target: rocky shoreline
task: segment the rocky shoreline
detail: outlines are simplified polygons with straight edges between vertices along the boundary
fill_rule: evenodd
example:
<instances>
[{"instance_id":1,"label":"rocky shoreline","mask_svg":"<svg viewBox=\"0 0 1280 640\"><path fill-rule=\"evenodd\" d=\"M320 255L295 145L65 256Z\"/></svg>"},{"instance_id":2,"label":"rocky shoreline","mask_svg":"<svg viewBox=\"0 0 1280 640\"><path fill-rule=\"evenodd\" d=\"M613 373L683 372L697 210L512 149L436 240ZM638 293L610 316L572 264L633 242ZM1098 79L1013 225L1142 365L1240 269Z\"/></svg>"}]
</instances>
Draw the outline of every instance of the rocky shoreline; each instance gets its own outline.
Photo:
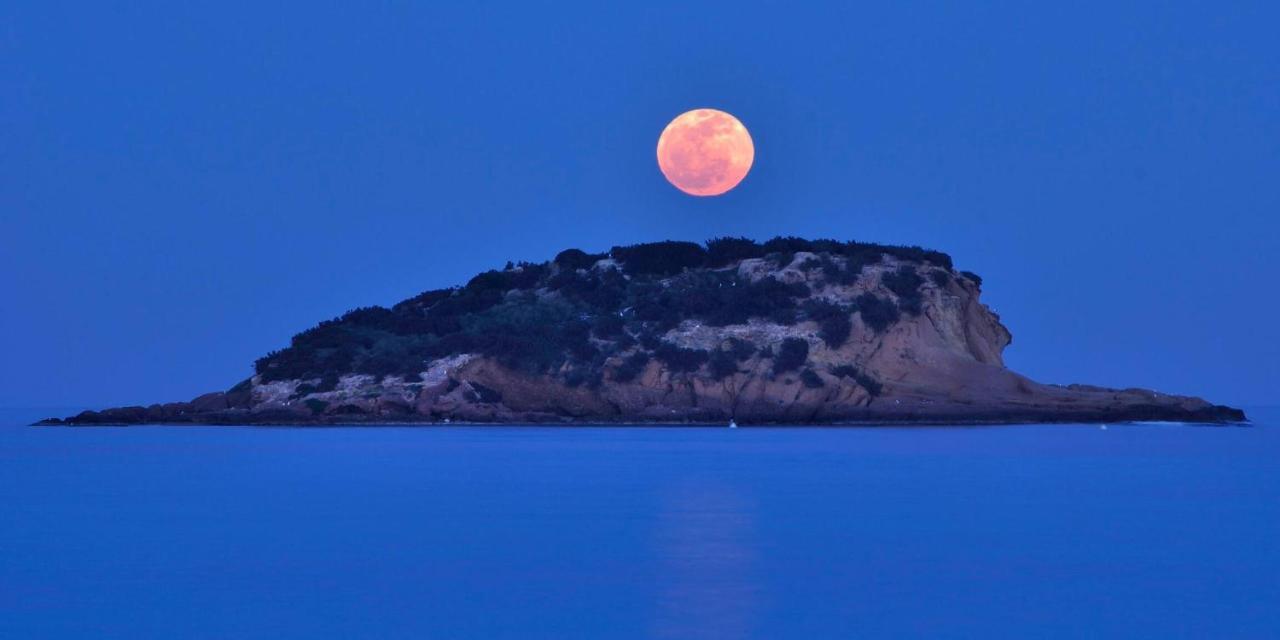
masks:
<instances>
[{"instance_id":1,"label":"rocky shoreline","mask_svg":"<svg viewBox=\"0 0 1280 640\"><path fill-rule=\"evenodd\" d=\"M726 423L721 421L649 422L621 421L617 422L597 421L586 422L565 418L555 421L494 422L440 421L418 418L396 419L380 416L362 418L344 417L327 417L323 419L267 416L245 412L193 416L189 419L137 419L134 413L116 414L117 408L98 412L87 412L70 417L42 419L30 426L116 427L149 425L160 426L350 427L446 427L450 426L485 427L527 426L534 427L693 427L724 428ZM1113 424L1176 423L1221 426L1249 426L1248 419L1242 410L1224 406L1214 406L1206 410L1173 413L1136 411L1120 413L995 415L989 417L969 416L916 418L894 417L870 417L853 420L838 420L810 423L773 422L736 424L741 428L796 427L846 428L903 427L959 427L1006 426L1037 424Z\"/></svg>"},{"instance_id":2,"label":"rocky shoreline","mask_svg":"<svg viewBox=\"0 0 1280 640\"><path fill-rule=\"evenodd\" d=\"M46 418L32 426L125 426L132 425L313 426L592 426L615 427L640 426L694 426L723 427L728 422L725 416L707 416L703 419L661 420L596 419L585 421L568 416L542 415L515 416L499 421L444 419L392 411L367 414L353 413L317 416L291 411L254 411L233 394L215 393L202 396L192 401L160 405L124 407L85 412L66 418ZM1070 411L1037 411L1033 410L922 415L905 412L893 413L867 412L861 415L827 419L819 422L773 421L738 421L739 426L797 426L865 427L888 426L965 426L1039 424L1107 424L1153 422L1172 422L1219 425L1247 424L1248 418L1242 410L1230 407L1206 404L1187 408L1153 405L1136 405L1108 410Z\"/></svg>"}]
</instances>

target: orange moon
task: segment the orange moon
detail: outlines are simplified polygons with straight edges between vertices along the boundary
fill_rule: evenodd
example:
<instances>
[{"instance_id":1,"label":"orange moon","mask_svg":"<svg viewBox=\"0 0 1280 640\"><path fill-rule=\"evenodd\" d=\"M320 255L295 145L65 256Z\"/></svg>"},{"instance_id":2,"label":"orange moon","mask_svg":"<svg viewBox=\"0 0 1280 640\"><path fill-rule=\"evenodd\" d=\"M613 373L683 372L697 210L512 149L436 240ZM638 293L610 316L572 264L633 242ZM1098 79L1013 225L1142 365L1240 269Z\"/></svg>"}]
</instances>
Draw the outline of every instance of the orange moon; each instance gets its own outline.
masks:
<instances>
[{"instance_id":1,"label":"orange moon","mask_svg":"<svg viewBox=\"0 0 1280 640\"><path fill-rule=\"evenodd\" d=\"M754 148L751 137L741 122L729 113L713 109L705 108L685 112L671 121L663 131L658 141L657 156L660 169L670 183L685 193L696 196L713 196L720 195L736 187L747 174L753 164Z\"/></svg>"}]
</instances>

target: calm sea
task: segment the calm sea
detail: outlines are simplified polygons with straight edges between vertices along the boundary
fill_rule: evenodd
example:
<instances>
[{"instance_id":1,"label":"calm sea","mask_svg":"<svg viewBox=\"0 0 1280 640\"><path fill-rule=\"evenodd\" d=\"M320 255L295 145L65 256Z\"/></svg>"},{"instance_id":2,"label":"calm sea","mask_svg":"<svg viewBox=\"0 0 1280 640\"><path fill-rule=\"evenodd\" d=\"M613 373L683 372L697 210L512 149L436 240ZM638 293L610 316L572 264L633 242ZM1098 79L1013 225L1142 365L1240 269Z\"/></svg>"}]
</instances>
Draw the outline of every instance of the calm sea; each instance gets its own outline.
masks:
<instances>
[{"instance_id":1,"label":"calm sea","mask_svg":"<svg viewBox=\"0 0 1280 640\"><path fill-rule=\"evenodd\" d=\"M1280 411L1255 408L1250 429L1173 425L962 428L262 428L31 428L20 425L51 411L0 413L0 633L3 638L748 638L963 637L1280 638Z\"/></svg>"}]
</instances>

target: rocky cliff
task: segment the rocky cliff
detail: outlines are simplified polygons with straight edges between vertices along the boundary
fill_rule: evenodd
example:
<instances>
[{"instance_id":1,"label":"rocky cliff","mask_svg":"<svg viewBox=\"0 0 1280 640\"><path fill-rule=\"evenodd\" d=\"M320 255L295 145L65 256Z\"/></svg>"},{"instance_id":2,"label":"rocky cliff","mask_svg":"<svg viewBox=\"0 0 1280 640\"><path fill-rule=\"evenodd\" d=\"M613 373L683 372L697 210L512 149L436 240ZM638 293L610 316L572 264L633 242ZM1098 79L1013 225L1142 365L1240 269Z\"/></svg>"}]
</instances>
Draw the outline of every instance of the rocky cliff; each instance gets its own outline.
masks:
<instances>
[{"instance_id":1,"label":"rocky cliff","mask_svg":"<svg viewBox=\"0 0 1280 640\"><path fill-rule=\"evenodd\" d=\"M915 248L781 237L762 244L730 237L701 244L674 242L618 247L603 255L567 250L548 263L524 263L481 274L462 287L427 292L391 307L358 309L295 336L289 347L258 360L253 377L228 390L186 402L88 412L51 424L457 422L504 423L727 423L731 418L742 424L1101 422L1144 420L1227 422L1244 420L1243 412L1197 399L1144 390L1039 384L1004 367L1001 354L1012 338L997 315L980 302L981 278L955 269L946 254Z\"/></svg>"}]
</instances>

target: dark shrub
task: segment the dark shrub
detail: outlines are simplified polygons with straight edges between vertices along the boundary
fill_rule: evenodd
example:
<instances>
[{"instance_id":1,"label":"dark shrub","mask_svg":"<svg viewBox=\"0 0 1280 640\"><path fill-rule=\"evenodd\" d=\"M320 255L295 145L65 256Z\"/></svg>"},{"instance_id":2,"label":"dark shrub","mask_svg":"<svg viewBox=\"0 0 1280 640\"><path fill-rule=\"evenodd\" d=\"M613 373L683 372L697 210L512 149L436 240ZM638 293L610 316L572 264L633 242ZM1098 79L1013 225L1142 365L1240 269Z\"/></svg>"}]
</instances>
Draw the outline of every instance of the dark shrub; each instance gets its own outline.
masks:
<instances>
[{"instance_id":1,"label":"dark shrub","mask_svg":"<svg viewBox=\"0 0 1280 640\"><path fill-rule=\"evenodd\" d=\"M749 286L750 297L757 299L764 308L792 308L796 298L807 297L811 292L805 283L784 283L771 276L760 279Z\"/></svg>"},{"instance_id":2,"label":"dark shrub","mask_svg":"<svg viewBox=\"0 0 1280 640\"><path fill-rule=\"evenodd\" d=\"M262 376L263 381L270 381L321 377L329 372L347 373L358 354L370 348L380 339L394 337L375 328L340 324L340 320L330 320L321 323L316 327L294 336L290 348L271 352L255 362L255 371Z\"/></svg>"},{"instance_id":3,"label":"dark shrub","mask_svg":"<svg viewBox=\"0 0 1280 640\"><path fill-rule=\"evenodd\" d=\"M565 375L565 382L567 386L575 388L584 385L590 388L595 388L599 386L602 381L602 372L598 370L588 367L576 367L569 370Z\"/></svg>"},{"instance_id":4,"label":"dark shrub","mask_svg":"<svg viewBox=\"0 0 1280 640\"><path fill-rule=\"evenodd\" d=\"M566 269L546 280L546 287L567 297L579 301L598 310L609 311L617 309L626 296L627 283L619 271L611 268L601 273L591 272L582 273Z\"/></svg>"},{"instance_id":5,"label":"dark shrub","mask_svg":"<svg viewBox=\"0 0 1280 640\"><path fill-rule=\"evenodd\" d=\"M740 237L722 237L706 241L707 265L714 268L722 267L744 259L757 258L762 257L765 253L762 247L753 240Z\"/></svg>"},{"instance_id":6,"label":"dark shrub","mask_svg":"<svg viewBox=\"0 0 1280 640\"><path fill-rule=\"evenodd\" d=\"M623 333L624 327L624 321L617 314L611 313L607 313L596 317L592 326L592 332L597 338L604 339L611 339L616 337Z\"/></svg>"},{"instance_id":7,"label":"dark shrub","mask_svg":"<svg viewBox=\"0 0 1280 640\"><path fill-rule=\"evenodd\" d=\"M917 295L919 286L923 284L923 280L913 267L904 265L893 272L884 274L882 278L882 284L900 298L905 298Z\"/></svg>"},{"instance_id":8,"label":"dark shrub","mask_svg":"<svg viewBox=\"0 0 1280 640\"><path fill-rule=\"evenodd\" d=\"M663 341L654 352L654 356L665 364L671 370L677 372L690 372L698 370L709 358L709 353L705 350L683 348Z\"/></svg>"},{"instance_id":9,"label":"dark shrub","mask_svg":"<svg viewBox=\"0 0 1280 640\"><path fill-rule=\"evenodd\" d=\"M711 353L708 363L708 371L714 379L719 380L738 372L737 360L733 352L725 350L717 350Z\"/></svg>"},{"instance_id":10,"label":"dark shrub","mask_svg":"<svg viewBox=\"0 0 1280 640\"><path fill-rule=\"evenodd\" d=\"M773 369L774 374L795 370L803 366L807 359L809 350L808 342L799 338L787 338L782 341L774 358Z\"/></svg>"},{"instance_id":11,"label":"dark shrub","mask_svg":"<svg viewBox=\"0 0 1280 640\"><path fill-rule=\"evenodd\" d=\"M312 398L304 401L304 405L314 414L321 414L329 406L329 402L319 399Z\"/></svg>"},{"instance_id":12,"label":"dark shrub","mask_svg":"<svg viewBox=\"0 0 1280 640\"><path fill-rule=\"evenodd\" d=\"M673 280L669 289L658 286L638 286L633 288L633 303L637 319L659 322L659 326L673 327L682 319L699 319L714 327L745 323L752 317L768 317L779 309L789 310L795 307L797 299L808 295L808 288L801 283L787 285L769 276L754 283L735 274L720 272L692 272Z\"/></svg>"},{"instance_id":13,"label":"dark shrub","mask_svg":"<svg viewBox=\"0 0 1280 640\"><path fill-rule=\"evenodd\" d=\"M409 351L408 344L402 341L395 341L389 340L380 343L362 360L357 363L355 370L360 373L372 375L379 380L386 376L399 374L422 369L424 363L422 358L417 357Z\"/></svg>"},{"instance_id":14,"label":"dark shrub","mask_svg":"<svg viewBox=\"0 0 1280 640\"><path fill-rule=\"evenodd\" d=\"M841 314L843 310L841 306L824 299L818 298L814 298L805 301L801 308L807 320L818 321L826 317Z\"/></svg>"},{"instance_id":15,"label":"dark shrub","mask_svg":"<svg viewBox=\"0 0 1280 640\"><path fill-rule=\"evenodd\" d=\"M922 249L914 247L922 253L924 261L942 267L947 270L951 270L953 266L952 258L947 254L939 251Z\"/></svg>"},{"instance_id":16,"label":"dark shrub","mask_svg":"<svg viewBox=\"0 0 1280 640\"><path fill-rule=\"evenodd\" d=\"M752 317L769 318L780 312L794 312L797 299L809 295L809 290L803 283L787 284L772 277L763 278L755 282L751 282L734 277L733 281L720 286L714 293L714 298L708 309L705 319L707 323L716 326L745 323Z\"/></svg>"},{"instance_id":17,"label":"dark shrub","mask_svg":"<svg viewBox=\"0 0 1280 640\"><path fill-rule=\"evenodd\" d=\"M637 351L623 360L622 364L617 367L614 371L613 379L618 382L629 382L635 379L644 369L650 360L650 353L643 351Z\"/></svg>"},{"instance_id":18,"label":"dark shrub","mask_svg":"<svg viewBox=\"0 0 1280 640\"><path fill-rule=\"evenodd\" d=\"M512 288L511 283L511 273L504 271L489 270L475 276L466 284L465 289L470 292L477 293L488 291L493 291L504 292Z\"/></svg>"},{"instance_id":19,"label":"dark shrub","mask_svg":"<svg viewBox=\"0 0 1280 640\"><path fill-rule=\"evenodd\" d=\"M662 343L661 336L655 331L645 329L638 335L638 341L642 347L650 351L654 350Z\"/></svg>"},{"instance_id":20,"label":"dark shrub","mask_svg":"<svg viewBox=\"0 0 1280 640\"><path fill-rule=\"evenodd\" d=\"M321 356L317 352L297 347L291 347L283 350L273 351L255 362L255 370L261 377L264 382L315 377L318 373L324 370L323 363L317 359Z\"/></svg>"},{"instance_id":21,"label":"dark shrub","mask_svg":"<svg viewBox=\"0 0 1280 640\"><path fill-rule=\"evenodd\" d=\"M738 296L725 301L726 307L722 312L727 312L730 308L746 317L737 323L744 322L752 317L773 318L781 314L794 314L797 300L808 295L808 290L803 284L787 285L771 277L766 277L756 282L737 289Z\"/></svg>"},{"instance_id":22,"label":"dark shrub","mask_svg":"<svg viewBox=\"0 0 1280 640\"><path fill-rule=\"evenodd\" d=\"M840 263L827 256L822 256L818 261L818 266L822 271L824 276L829 280L836 280L840 278L844 270Z\"/></svg>"},{"instance_id":23,"label":"dark shrub","mask_svg":"<svg viewBox=\"0 0 1280 640\"><path fill-rule=\"evenodd\" d=\"M756 349L754 345L747 341L736 338L730 338L728 346L725 350L731 353L737 361L744 361L756 354Z\"/></svg>"},{"instance_id":24,"label":"dark shrub","mask_svg":"<svg viewBox=\"0 0 1280 640\"><path fill-rule=\"evenodd\" d=\"M820 329L819 333L822 338L829 348L836 349L843 345L847 341L852 329L852 324L848 314L842 314L825 318L819 322Z\"/></svg>"},{"instance_id":25,"label":"dark shrub","mask_svg":"<svg viewBox=\"0 0 1280 640\"><path fill-rule=\"evenodd\" d=\"M566 350L573 360L580 362L589 362L597 358L600 354L599 348L588 340L574 337L569 340L565 346Z\"/></svg>"},{"instance_id":26,"label":"dark shrub","mask_svg":"<svg viewBox=\"0 0 1280 640\"><path fill-rule=\"evenodd\" d=\"M401 311L413 308L425 310L441 300L452 295L456 289L452 288L442 289L430 290L396 304L393 308L394 311Z\"/></svg>"},{"instance_id":27,"label":"dark shrub","mask_svg":"<svg viewBox=\"0 0 1280 640\"><path fill-rule=\"evenodd\" d=\"M841 254L844 250L846 243L830 239L818 239L810 241L811 247L810 251L837 255Z\"/></svg>"},{"instance_id":28,"label":"dark shrub","mask_svg":"<svg viewBox=\"0 0 1280 640\"><path fill-rule=\"evenodd\" d=\"M825 279L828 283L850 286L856 283L860 274L863 265L859 265L855 268L851 268L847 265L854 263L852 259L838 261L824 254L818 261L817 265L821 270Z\"/></svg>"},{"instance_id":29,"label":"dark shrub","mask_svg":"<svg viewBox=\"0 0 1280 640\"><path fill-rule=\"evenodd\" d=\"M474 313L486 310L502 302L506 290L495 288L482 288L477 290L465 289L461 290L456 294L438 301L429 311L428 317L433 320L439 322L469 313ZM486 286L482 284L476 286L481 287Z\"/></svg>"},{"instance_id":30,"label":"dark shrub","mask_svg":"<svg viewBox=\"0 0 1280 640\"><path fill-rule=\"evenodd\" d=\"M672 295L660 285L652 283L638 283L631 288L629 302L636 320L648 322L657 321L667 310L671 310L671 303Z\"/></svg>"},{"instance_id":31,"label":"dark shrub","mask_svg":"<svg viewBox=\"0 0 1280 640\"><path fill-rule=\"evenodd\" d=\"M626 297L628 283L622 273L617 268L610 268L599 273L595 281L596 285L592 290L576 294L578 298L587 304L597 309L610 310L617 309Z\"/></svg>"},{"instance_id":32,"label":"dark shrub","mask_svg":"<svg viewBox=\"0 0 1280 640\"><path fill-rule=\"evenodd\" d=\"M492 357L504 365L528 373L541 373L559 366L564 362L566 352L579 360L588 360L595 355L595 348L588 340L590 326L579 318L574 308L562 302L547 301L543 302L514 302L495 307L481 314L472 314L462 318L463 332L445 336L425 350L426 355L438 357L465 352L477 352Z\"/></svg>"},{"instance_id":33,"label":"dark shrub","mask_svg":"<svg viewBox=\"0 0 1280 640\"><path fill-rule=\"evenodd\" d=\"M508 268L506 272L508 277L508 286L512 289L522 290L536 288L542 281L549 270L545 264L539 264L522 261L513 268Z\"/></svg>"},{"instance_id":34,"label":"dark shrub","mask_svg":"<svg viewBox=\"0 0 1280 640\"><path fill-rule=\"evenodd\" d=\"M581 274L574 270L565 269L549 278L546 283L546 287L552 291L558 291L571 290L579 288L593 286L587 284L590 280L589 276Z\"/></svg>"},{"instance_id":35,"label":"dark shrub","mask_svg":"<svg viewBox=\"0 0 1280 640\"><path fill-rule=\"evenodd\" d=\"M637 344L637 340L624 330L614 338L615 346L615 351L624 351L631 348Z\"/></svg>"},{"instance_id":36,"label":"dark shrub","mask_svg":"<svg viewBox=\"0 0 1280 640\"><path fill-rule=\"evenodd\" d=\"M820 335L829 348L835 349L843 345L850 335L852 327L849 310L842 306L823 300L810 300L803 305L806 316L819 324Z\"/></svg>"},{"instance_id":37,"label":"dark shrub","mask_svg":"<svg viewBox=\"0 0 1280 640\"><path fill-rule=\"evenodd\" d=\"M340 380L340 375L331 372L322 377L320 384L316 389L317 392L328 392L336 390L336 389Z\"/></svg>"},{"instance_id":38,"label":"dark shrub","mask_svg":"<svg viewBox=\"0 0 1280 640\"><path fill-rule=\"evenodd\" d=\"M613 258L622 263L626 272L633 275L650 275L667 276L677 274L688 268L695 268L705 265L707 255L702 246L692 242L672 241L661 242L614 247L610 252Z\"/></svg>"},{"instance_id":39,"label":"dark shrub","mask_svg":"<svg viewBox=\"0 0 1280 640\"><path fill-rule=\"evenodd\" d=\"M883 331L896 322L900 317L898 309L893 303L872 293L864 293L855 298L855 306L857 311L861 316L864 323L878 333Z\"/></svg>"},{"instance_id":40,"label":"dark shrub","mask_svg":"<svg viewBox=\"0 0 1280 640\"><path fill-rule=\"evenodd\" d=\"M364 327L389 331L393 331L396 325L397 314L391 310L378 306L371 306L350 310L337 319L338 323L359 327Z\"/></svg>"},{"instance_id":41,"label":"dark shrub","mask_svg":"<svg viewBox=\"0 0 1280 640\"><path fill-rule=\"evenodd\" d=\"M959 273L964 277L973 282L977 287L981 288L983 283L983 279L977 274L973 272L969 271L963 271Z\"/></svg>"},{"instance_id":42,"label":"dark shrub","mask_svg":"<svg viewBox=\"0 0 1280 640\"><path fill-rule=\"evenodd\" d=\"M799 321L799 312L793 308L785 308L783 309L777 309L771 312L766 318L771 322L785 326L791 326L795 324Z\"/></svg>"},{"instance_id":43,"label":"dark shrub","mask_svg":"<svg viewBox=\"0 0 1280 640\"><path fill-rule=\"evenodd\" d=\"M738 280L737 275L720 272L699 271L689 273L674 279L669 288L652 288L647 290L652 297L646 299L646 302L669 307L677 312L683 318L705 318L721 310L725 303L742 291L737 290Z\"/></svg>"},{"instance_id":44,"label":"dark shrub","mask_svg":"<svg viewBox=\"0 0 1280 640\"><path fill-rule=\"evenodd\" d=\"M831 369L831 373L839 377L852 379L860 386L864 388L873 397L879 396L882 390L882 386L880 382L876 380L855 366L849 365L841 365Z\"/></svg>"},{"instance_id":45,"label":"dark shrub","mask_svg":"<svg viewBox=\"0 0 1280 640\"><path fill-rule=\"evenodd\" d=\"M951 277L949 273L940 269L934 269L929 272L930 278L937 287L942 288L946 288L949 284L951 280Z\"/></svg>"},{"instance_id":46,"label":"dark shrub","mask_svg":"<svg viewBox=\"0 0 1280 640\"><path fill-rule=\"evenodd\" d=\"M605 258L606 254L589 254L578 249L568 249L557 254L553 261L557 265L565 269L573 270L582 269L588 269L598 261Z\"/></svg>"},{"instance_id":47,"label":"dark shrub","mask_svg":"<svg viewBox=\"0 0 1280 640\"><path fill-rule=\"evenodd\" d=\"M851 284L857 280L866 266L878 264L883 260L884 253L878 248L874 248L860 247L859 250L848 255L843 280L844 284Z\"/></svg>"},{"instance_id":48,"label":"dark shrub","mask_svg":"<svg viewBox=\"0 0 1280 640\"><path fill-rule=\"evenodd\" d=\"M291 346L315 349L337 348L354 343L364 347L370 346L373 342L368 336L368 332L362 332L354 331L354 326L343 326L340 318L321 322L317 326L295 335L291 340Z\"/></svg>"},{"instance_id":49,"label":"dark shrub","mask_svg":"<svg viewBox=\"0 0 1280 640\"><path fill-rule=\"evenodd\" d=\"M922 295L919 288L923 283L923 278L919 276L914 267L904 265L895 271L882 275L882 284L897 296L901 310L912 315L918 315L922 308Z\"/></svg>"},{"instance_id":50,"label":"dark shrub","mask_svg":"<svg viewBox=\"0 0 1280 640\"><path fill-rule=\"evenodd\" d=\"M632 309L635 319L644 322L647 329L654 332L663 333L678 325L680 320L680 311L665 303L669 298L665 296L659 296L652 299L638 299ZM649 349L657 345L647 345Z\"/></svg>"},{"instance_id":51,"label":"dark shrub","mask_svg":"<svg viewBox=\"0 0 1280 640\"><path fill-rule=\"evenodd\" d=\"M769 240L763 244L763 250L765 254L774 253L788 253L793 254L797 252L810 252L814 251L814 247L813 242L805 239L790 236L786 237L779 236Z\"/></svg>"},{"instance_id":52,"label":"dark shrub","mask_svg":"<svg viewBox=\"0 0 1280 640\"><path fill-rule=\"evenodd\" d=\"M253 373L262 376L262 381L281 380L287 380L293 378L301 378L311 367L312 359L310 353L300 353L289 348L276 351L270 351L253 362ZM287 358L297 361L286 363ZM297 375L292 375L295 371Z\"/></svg>"},{"instance_id":53,"label":"dark shrub","mask_svg":"<svg viewBox=\"0 0 1280 640\"><path fill-rule=\"evenodd\" d=\"M804 386L810 388L820 388L826 385L819 375L811 369L804 369L800 375L800 379Z\"/></svg>"}]
</instances>

